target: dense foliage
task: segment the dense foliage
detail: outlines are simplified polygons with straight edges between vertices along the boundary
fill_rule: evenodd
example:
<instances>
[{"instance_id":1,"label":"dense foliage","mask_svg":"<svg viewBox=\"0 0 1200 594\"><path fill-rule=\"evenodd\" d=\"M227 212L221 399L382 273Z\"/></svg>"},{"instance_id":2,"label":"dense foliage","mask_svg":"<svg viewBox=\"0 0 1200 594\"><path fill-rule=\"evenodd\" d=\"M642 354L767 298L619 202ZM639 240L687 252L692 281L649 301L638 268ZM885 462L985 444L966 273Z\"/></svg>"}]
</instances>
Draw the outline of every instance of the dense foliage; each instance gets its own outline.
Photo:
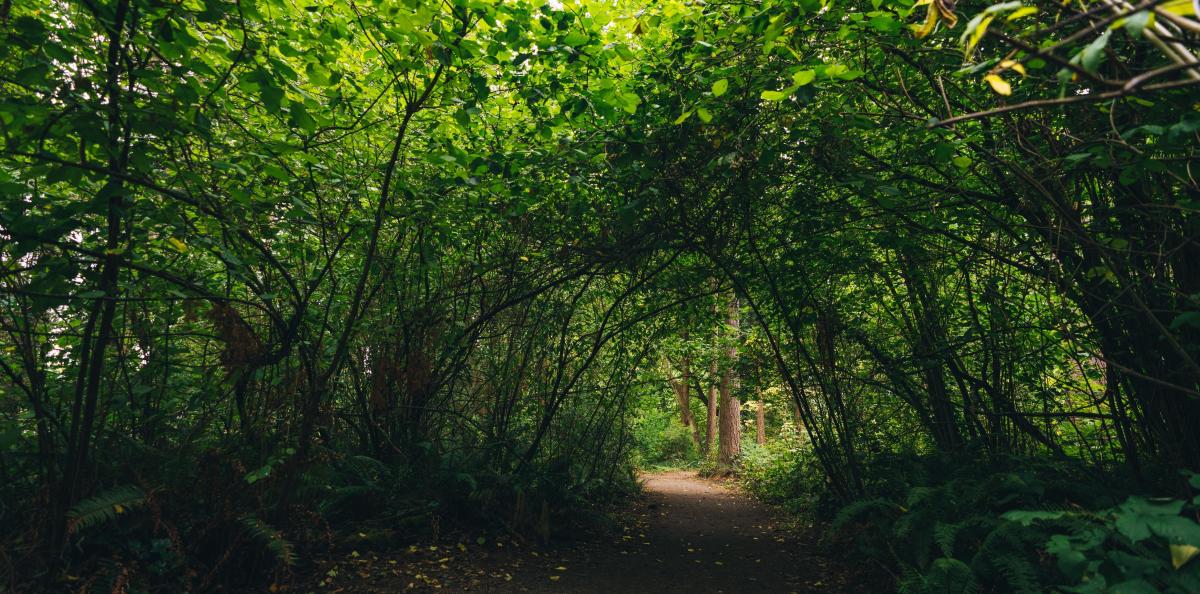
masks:
<instances>
[{"instance_id":1,"label":"dense foliage","mask_svg":"<svg viewBox=\"0 0 1200 594\"><path fill-rule=\"evenodd\" d=\"M867 549L908 591L1128 587L1194 591L1200 566L1193 470L1200 469L1200 187L1195 178L1200 111L1196 4L1188 0L956 3L943 0L570 1L416 0L34 0L0 3L0 572L9 588L202 591L281 584L348 527L376 521L396 538L458 521L547 537L560 516L631 489L633 467L707 457L716 473L747 464L757 489L805 507L844 508L836 525L869 534Z\"/></svg>"}]
</instances>

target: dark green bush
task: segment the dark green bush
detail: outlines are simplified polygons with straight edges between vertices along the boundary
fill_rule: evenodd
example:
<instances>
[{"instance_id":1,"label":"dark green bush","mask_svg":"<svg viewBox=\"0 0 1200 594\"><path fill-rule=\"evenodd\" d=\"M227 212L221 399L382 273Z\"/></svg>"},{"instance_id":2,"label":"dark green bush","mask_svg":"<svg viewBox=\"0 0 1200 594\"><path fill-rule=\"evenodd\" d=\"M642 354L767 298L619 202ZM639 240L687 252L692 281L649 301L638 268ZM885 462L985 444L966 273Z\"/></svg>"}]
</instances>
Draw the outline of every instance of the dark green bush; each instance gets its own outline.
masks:
<instances>
[{"instance_id":1,"label":"dark green bush","mask_svg":"<svg viewBox=\"0 0 1200 594\"><path fill-rule=\"evenodd\" d=\"M1104 477L1083 478L1072 465L1062 461L1020 460L992 461L989 465L961 459L912 459L905 462L890 460L886 470L868 481L878 492L842 506L830 526L836 537L847 539L859 555L897 569L901 593L959 592L1166 592L1179 593L1200 591L1200 525L1196 521L1200 500L1122 498L1112 486L1123 484ZM897 470L926 484L910 483L902 497L896 495L900 485L890 477ZM1192 476L1191 488L1200 488L1200 479Z\"/></svg>"}]
</instances>

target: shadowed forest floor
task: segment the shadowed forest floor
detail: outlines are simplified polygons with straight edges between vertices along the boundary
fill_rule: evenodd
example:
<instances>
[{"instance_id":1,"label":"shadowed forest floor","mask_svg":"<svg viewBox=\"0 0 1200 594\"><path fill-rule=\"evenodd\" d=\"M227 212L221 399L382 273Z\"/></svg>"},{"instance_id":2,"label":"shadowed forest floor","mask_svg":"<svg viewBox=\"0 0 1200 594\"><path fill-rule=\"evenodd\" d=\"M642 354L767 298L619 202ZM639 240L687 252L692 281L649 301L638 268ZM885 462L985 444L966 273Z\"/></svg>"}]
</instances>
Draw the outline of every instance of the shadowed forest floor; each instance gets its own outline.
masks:
<instances>
[{"instance_id":1,"label":"shadowed forest floor","mask_svg":"<svg viewBox=\"0 0 1200 594\"><path fill-rule=\"evenodd\" d=\"M789 527L775 511L720 481L701 478L691 471L671 471L645 475L645 496L617 513L621 527L610 533L581 535L577 540L543 548L515 543L425 545L388 555L380 553L357 555L340 563L333 577L323 579L325 592L375 592L420 591L629 593L634 592L694 593L707 592L838 592L871 590L866 584L878 581L871 576L859 575L816 543L817 530Z\"/></svg>"}]
</instances>

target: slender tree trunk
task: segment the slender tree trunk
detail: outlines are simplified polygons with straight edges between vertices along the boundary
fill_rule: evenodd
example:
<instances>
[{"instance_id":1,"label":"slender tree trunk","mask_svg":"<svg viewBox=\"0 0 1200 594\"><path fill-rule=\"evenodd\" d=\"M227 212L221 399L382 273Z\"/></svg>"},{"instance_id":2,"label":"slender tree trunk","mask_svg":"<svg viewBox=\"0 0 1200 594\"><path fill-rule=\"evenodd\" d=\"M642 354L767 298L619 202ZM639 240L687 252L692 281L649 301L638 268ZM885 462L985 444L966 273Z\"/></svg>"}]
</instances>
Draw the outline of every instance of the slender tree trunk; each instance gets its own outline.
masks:
<instances>
[{"instance_id":1,"label":"slender tree trunk","mask_svg":"<svg viewBox=\"0 0 1200 594\"><path fill-rule=\"evenodd\" d=\"M681 421L684 427L691 429L693 440L697 447L701 447L703 444L699 428L690 407L690 357L684 357L681 364L680 377L676 378L672 373L668 362L667 365L667 378L675 395L680 412Z\"/></svg>"},{"instance_id":2,"label":"slender tree trunk","mask_svg":"<svg viewBox=\"0 0 1200 594\"><path fill-rule=\"evenodd\" d=\"M87 491L86 470L97 413L107 347L112 337L122 261L130 246L122 245L125 195L124 178L119 174L125 170L128 154L128 140L122 120L121 103L122 38L129 10L129 0L118 0L114 8L113 21L107 28L106 98L109 104L106 122L108 129L108 167L113 173L97 195L107 203L105 249L98 287L103 293L101 300L90 312L83 341L72 421L62 482L53 514L49 543L55 553L62 550L67 538L66 512Z\"/></svg>"},{"instance_id":3,"label":"slender tree trunk","mask_svg":"<svg viewBox=\"0 0 1200 594\"><path fill-rule=\"evenodd\" d=\"M936 304L936 287L930 287L931 281L926 277L931 273L924 268L925 263L910 254L901 252L899 257L902 263L901 274L908 290L908 298L914 321L916 336L912 337L912 357L921 367L920 373L924 380L934 424L933 437L940 451L953 451L959 449L963 442L958 426L957 418L947 388L945 375L946 345L943 336L941 315Z\"/></svg>"},{"instance_id":4,"label":"slender tree trunk","mask_svg":"<svg viewBox=\"0 0 1200 594\"><path fill-rule=\"evenodd\" d=\"M718 430L717 425L718 418L717 391L717 385L710 380L707 392L707 410L706 429L704 446L703 450L706 455L712 451L713 442ZM719 370L718 362L714 356L710 364L710 378L715 378Z\"/></svg>"},{"instance_id":5,"label":"slender tree trunk","mask_svg":"<svg viewBox=\"0 0 1200 594\"><path fill-rule=\"evenodd\" d=\"M756 443L761 446L766 444L765 427L765 405L763 400L761 386L756 389L757 404L756 407Z\"/></svg>"},{"instance_id":6,"label":"slender tree trunk","mask_svg":"<svg viewBox=\"0 0 1200 594\"><path fill-rule=\"evenodd\" d=\"M717 465L720 472L730 472L734 468L741 453L741 431L740 402L735 394L738 384L738 379L734 366L738 355L737 340L740 334L740 307L738 299L734 297L729 302L727 323L733 334L727 353L726 369L721 373L719 416L720 433Z\"/></svg>"}]
</instances>

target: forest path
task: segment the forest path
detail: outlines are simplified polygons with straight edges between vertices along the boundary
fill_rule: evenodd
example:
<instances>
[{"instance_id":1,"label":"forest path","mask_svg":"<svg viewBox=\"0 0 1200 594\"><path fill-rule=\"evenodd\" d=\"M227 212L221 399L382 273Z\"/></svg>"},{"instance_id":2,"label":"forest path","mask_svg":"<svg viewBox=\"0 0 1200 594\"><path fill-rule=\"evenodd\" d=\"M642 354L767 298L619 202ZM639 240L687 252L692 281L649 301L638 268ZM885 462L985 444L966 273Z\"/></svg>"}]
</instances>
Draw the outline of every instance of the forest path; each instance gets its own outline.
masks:
<instances>
[{"instance_id":1,"label":"forest path","mask_svg":"<svg viewBox=\"0 0 1200 594\"><path fill-rule=\"evenodd\" d=\"M615 510L616 527L581 530L560 526L552 545L544 548L520 539L472 538L469 534L450 542L412 544L402 549L387 547L349 551L315 568L310 584L297 590L325 593L390 594L401 592L433 592L631 594L684 593L689 594L823 592L886 592L888 581L839 556L840 546L816 541L820 529L796 526L768 506L718 480L700 478L693 470L644 474L645 494Z\"/></svg>"},{"instance_id":2,"label":"forest path","mask_svg":"<svg viewBox=\"0 0 1200 594\"><path fill-rule=\"evenodd\" d=\"M588 543L556 556L548 566L526 565L511 582L485 589L487 592L647 593L837 592L846 591L848 574L809 539L783 527L772 509L722 483L698 477L695 472L675 471L644 475L646 498L630 512L638 515L618 542Z\"/></svg>"}]
</instances>

